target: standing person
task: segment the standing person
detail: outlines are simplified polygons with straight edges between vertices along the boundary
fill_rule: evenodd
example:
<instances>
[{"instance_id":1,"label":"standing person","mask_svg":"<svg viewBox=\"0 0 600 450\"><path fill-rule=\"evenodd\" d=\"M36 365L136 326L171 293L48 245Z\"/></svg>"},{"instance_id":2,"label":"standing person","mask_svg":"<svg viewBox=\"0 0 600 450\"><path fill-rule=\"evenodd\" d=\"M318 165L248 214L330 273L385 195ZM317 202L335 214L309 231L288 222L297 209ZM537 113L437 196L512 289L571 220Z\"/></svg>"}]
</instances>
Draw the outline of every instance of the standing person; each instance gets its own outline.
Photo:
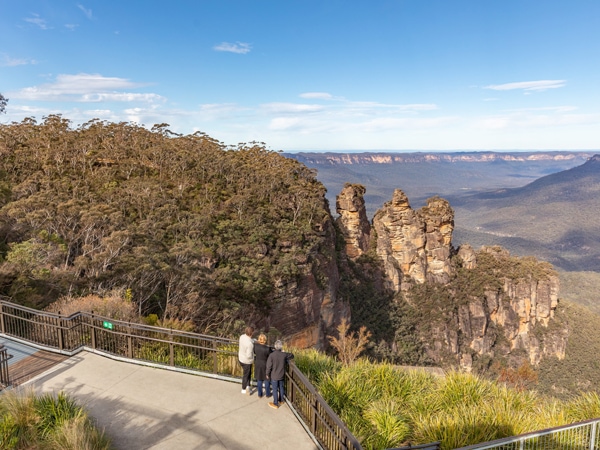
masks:
<instances>
[{"instance_id":1,"label":"standing person","mask_svg":"<svg viewBox=\"0 0 600 450\"><path fill-rule=\"evenodd\" d=\"M239 350L238 354L240 363L243 371L242 382L242 387L241 394L251 394L250 378L251 376L252 364L254 360L254 341L252 337L255 329L251 326L247 326L245 330L245 334L242 334L239 339Z\"/></svg>"},{"instance_id":2,"label":"standing person","mask_svg":"<svg viewBox=\"0 0 600 450\"><path fill-rule=\"evenodd\" d=\"M279 408L279 403L284 401L284 388L285 366L287 361L294 358L293 353L282 352L283 345L281 340L277 340L274 345L274 351L269 356L267 360L266 377L271 383L273 394L273 402L268 403L270 407L277 409Z\"/></svg>"},{"instance_id":3,"label":"standing person","mask_svg":"<svg viewBox=\"0 0 600 450\"><path fill-rule=\"evenodd\" d=\"M268 399L271 395L271 386L266 377L266 365L269 356L273 350L273 348L266 345L267 341L267 338L265 334L260 334L254 345L255 361L255 377L257 381L257 390L259 399L263 397L263 383L265 388L264 393Z\"/></svg>"}]
</instances>

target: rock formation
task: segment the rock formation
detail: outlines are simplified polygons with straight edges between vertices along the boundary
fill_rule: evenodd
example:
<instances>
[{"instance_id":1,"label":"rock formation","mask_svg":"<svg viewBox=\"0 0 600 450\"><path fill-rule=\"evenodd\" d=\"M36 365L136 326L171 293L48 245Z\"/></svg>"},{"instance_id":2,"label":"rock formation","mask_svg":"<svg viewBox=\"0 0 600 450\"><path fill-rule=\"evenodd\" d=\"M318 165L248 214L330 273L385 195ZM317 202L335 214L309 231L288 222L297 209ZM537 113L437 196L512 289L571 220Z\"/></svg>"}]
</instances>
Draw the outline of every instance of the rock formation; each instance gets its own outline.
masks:
<instances>
[{"instance_id":1,"label":"rock formation","mask_svg":"<svg viewBox=\"0 0 600 450\"><path fill-rule=\"evenodd\" d=\"M456 312L450 319L434 327L430 342L427 344L429 355L433 360L440 361L444 359L444 352L452 354L460 366L467 371L473 370L474 359L482 360L486 358L505 357L514 365L518 365L526 361L535 367L543 357L552 356L562 360L565 356L567 337L567 329L548 329L558 303L559 280L553 272L537 278L530 273L516 279L496 274L502 281L502 286L498 289L487 289L483 296L471 298L468 303L458 305ZM474 269L477 264L474 253L469 252L469 246L462 253L465 268ZM509 255L506 250L495 247L481 250L493 254L495 258L509 260Z\"/></svg>"},{"instance_id":2,"label":"rock formation","mask_svg":"<svg viewBox=\"0 0 600 450\"><path fill-rule=\"evenodd\" d=\"M389 287L395 291L405 290L415 283L421 284L427 281L443 283L448 281L451 273L450 258L452 251L452 234L454 227L454 212L447 201L438 197L430 198L425 206L416 212L412 209L406 196L401 190L396 189L391 201L386 203L375 215L372 223L377 236L377 253L383 262L388 280Z\"/></svg>"},{"instance_id":3,"label":"rock formation","mask_svg":"<svg viewBox=\"0 0 600 450\"><path fill-rule=\"evenodd\" d=\"M346 184L344 188L336 199L336 210L339 216L336 221L346 243L345 250L346 255L353 259L358 257L368 250L371 228L367 216L365 207L364 196L365 190L364 186L356 184Z\"/></svg>"},{"instance_id":4,"label":"rock formation","mask_svg":"<svg viewBox=\"0 0 600 450\"><path fill-rule=\"evenodd\" d=\"M505 358L514 366L526 361L536 366L544 356L564 358L567 339L566 329L548 329L558 302L558 278L553 270L542 270L539 262L524 264L522 274L509 276L499 269L479 278L496 281L477 294L452 300L457 294L451 284L454 273L452 258L457 258L458 266L472 272L478 268L477 253L466 243L457 250L452 247L452 235L454 227L454 212L447 201L438 197L430 198L425 206L416 211L411 208L408 198L400 189L395 190L392 200L388 202L375 214L371 228L366 219L364 200L365 188L359 185L347 185L337 199L338 224L344 239L347 256L353 260L368 250L369 234L381 263L385 288L397 292L403 292L408 302L417 309L425 307L410 297L411 287L426 283L448 286L448 304L435 306L443 314L434 314L438 318L428 317L427 334L421 336L429 358L444 365L460 366L466 370L472 370L475 364L498 357ZM481 250L506 267L513 267L520 260L510 257L507 251L496 247Z\"/></svg>"}]
</instances>

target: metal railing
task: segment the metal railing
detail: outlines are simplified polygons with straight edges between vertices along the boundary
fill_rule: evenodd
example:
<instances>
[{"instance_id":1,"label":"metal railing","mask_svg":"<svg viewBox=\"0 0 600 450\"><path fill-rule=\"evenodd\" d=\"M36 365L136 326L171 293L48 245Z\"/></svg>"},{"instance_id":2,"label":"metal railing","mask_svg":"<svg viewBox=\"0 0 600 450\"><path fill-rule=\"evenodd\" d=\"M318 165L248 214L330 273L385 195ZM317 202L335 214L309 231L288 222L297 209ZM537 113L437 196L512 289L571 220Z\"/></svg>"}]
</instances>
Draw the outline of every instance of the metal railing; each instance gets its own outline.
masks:
<instances>
[{"instance_id":1,"label":"metal railing","mask_svg":"<svg viewBox=\"0 0 600 450\"><path fill-rule=\"evenodd\" d=\"M26 341L40 348L72 356L82 350L89 350L119 359L133 360L134 362L225 379L241 378L242 372L238 359L238 341L229 339L110 319L87 312L79 312L68 316L36 310L0 300L0 334ZM307 378L292 362L286 370L286 397L290 405L307 429L324 449L341 450L362 450L361 445L331 408L327 404Z\"/></svg>"},{"instance_id":2,"label":"metal railing","mask_svg":"<svg viewBox=\"0 0 600 450\"><path fill-rule=\"evenodd\" d=\"M600 449L600 419L593 419L586 421L577 423L524 434L517 436L510 437L464 447L455 450L479 450L488 449L511 450L596 450Z\"/></svg>"},{"instance_id":3,"label":"metal railing","mask_svg":"<svg viewBox=\"0 0 600 450\"><path fill-rule=\"evenodd\" d=\"M310 432L324 448L338 450L346 449L353 450L363 449L361 445L313 386L303 373L291 361L286 370L286 397L293 405L297 413L309 427Z\"/></svg>"},{"instance_id":4,"label":"metal railing","mask_svg":"<svg viewBox=\"0 0 600 450\"><path fill-rule=\"evenodd\" d=\"M3 345L5 344L0 344L0 390L3 390L11 385L8 367L8 361L14 356L9 354L8 353L8 349Z\"/></svg>"}]
</instances>

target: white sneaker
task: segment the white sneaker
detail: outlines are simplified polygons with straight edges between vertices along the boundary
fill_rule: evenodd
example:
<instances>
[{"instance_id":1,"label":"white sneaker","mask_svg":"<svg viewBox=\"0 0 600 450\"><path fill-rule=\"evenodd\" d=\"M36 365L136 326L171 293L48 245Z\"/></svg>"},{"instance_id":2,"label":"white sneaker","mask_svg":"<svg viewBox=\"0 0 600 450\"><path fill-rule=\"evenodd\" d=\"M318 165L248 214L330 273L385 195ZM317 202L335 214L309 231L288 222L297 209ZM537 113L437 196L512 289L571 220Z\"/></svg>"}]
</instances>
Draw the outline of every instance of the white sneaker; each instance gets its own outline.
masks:
<instances>
[{"instance_id":1,"label":"white sneaker","mask_svg":"<svg viewBox=\"0 0 600 450\"><path fill-rule=\"evenodd\" d=\"M246 394L246 389L242 389L241 392L241 394Z\"/></svg>"}]
</instances>

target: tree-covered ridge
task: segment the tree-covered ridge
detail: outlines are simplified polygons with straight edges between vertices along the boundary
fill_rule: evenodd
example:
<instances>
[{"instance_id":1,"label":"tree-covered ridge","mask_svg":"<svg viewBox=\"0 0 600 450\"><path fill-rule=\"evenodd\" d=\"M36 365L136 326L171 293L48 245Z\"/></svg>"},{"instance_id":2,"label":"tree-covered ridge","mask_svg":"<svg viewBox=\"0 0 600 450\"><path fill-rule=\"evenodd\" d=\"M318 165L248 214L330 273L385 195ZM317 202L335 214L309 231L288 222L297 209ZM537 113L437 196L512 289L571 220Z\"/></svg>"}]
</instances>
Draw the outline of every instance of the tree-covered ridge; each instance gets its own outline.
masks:
<instances>
[{"instance_id":1,"label":"tree-covered ridge","mask_svg":"<svg viewBox=\"0 0 600 450\"><path fill-rule=\"evenodd\" d=\"M296 261L310 261L310 253L322 241L322 226L330 217L324 196L326 190L306 166L252 143L229 147L201 133L183 136L172 134L164 123L149 130L131 123L111 123L94 120L76 128L60 116L49 116L40 124L31 119L0 127L0 293L27 305L43 306L65 294L77 295L129 288L141 314L156 312L166 317L176 317L194 321L200 331L227 332L238 319L269 312L273 286L293 281L298 275Z\"/></svg>"}]
</instances>

